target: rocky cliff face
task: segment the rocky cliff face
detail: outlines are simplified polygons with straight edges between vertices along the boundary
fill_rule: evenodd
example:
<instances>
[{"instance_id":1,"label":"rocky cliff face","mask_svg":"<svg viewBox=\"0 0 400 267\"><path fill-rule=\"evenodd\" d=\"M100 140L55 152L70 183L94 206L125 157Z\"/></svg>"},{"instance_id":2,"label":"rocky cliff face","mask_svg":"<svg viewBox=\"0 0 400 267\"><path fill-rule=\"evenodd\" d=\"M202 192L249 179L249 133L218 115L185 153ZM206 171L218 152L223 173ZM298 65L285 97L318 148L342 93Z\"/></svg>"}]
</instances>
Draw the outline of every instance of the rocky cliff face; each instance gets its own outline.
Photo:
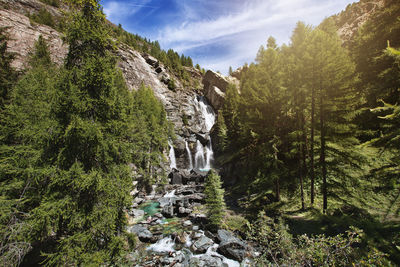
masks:
<instances>
[{"instance_id":1,"label":"rocky cliff face","mask_svg":"<svg viewBox=\"0 0 400 267\"><path fill-rule=\"evenodd\" d=\"M338 27L338 33L344 44L346 46L351 42L362 25L378 10L384 7L389 0L361 0L361 1L348 5L345 10L338 14L333 16L335 22Z\"/></svg>"},{"instance_id":2,"label":"rocky cliff face","mask_svg":"<svg viewBox=\"0 0 400 267\"><path fill-rule=\"evenodd\" d=\"M122 71L129 89L136 90L143 84L152 88L155 94L165 107L169 121L173 123L177 137L173 145L176 151L177 163L177 168L187 168L188 158L185 141L192 154L196 153L196 144L199 137L204 147L207 143L207 128L204 115L199 104L199 100L203 93L196 88L187 87L170 71L158 60L146 54L142 54L126 45L120 44L116 53L119 59L118 66ZM62 42L62 34L47 26L43 25L31 24L30 19L24 14L32 14L45 7L52 15L59 16L60 12L55 8L44 4L36 0L0 0L0 27L6 27L9 35L8 50L15 54L15 59L11 65L18 70L26 69L29 53L33 50L35 42L41 34L47 42L54 62L61 65L68 51L68 46ZM201 84L202 74L194 68L187 68L193 80L197 80L197 84ZM175 87L172 91L168 87L168 83L172 78L175 83Z\"/></svg>"}]
</instances>

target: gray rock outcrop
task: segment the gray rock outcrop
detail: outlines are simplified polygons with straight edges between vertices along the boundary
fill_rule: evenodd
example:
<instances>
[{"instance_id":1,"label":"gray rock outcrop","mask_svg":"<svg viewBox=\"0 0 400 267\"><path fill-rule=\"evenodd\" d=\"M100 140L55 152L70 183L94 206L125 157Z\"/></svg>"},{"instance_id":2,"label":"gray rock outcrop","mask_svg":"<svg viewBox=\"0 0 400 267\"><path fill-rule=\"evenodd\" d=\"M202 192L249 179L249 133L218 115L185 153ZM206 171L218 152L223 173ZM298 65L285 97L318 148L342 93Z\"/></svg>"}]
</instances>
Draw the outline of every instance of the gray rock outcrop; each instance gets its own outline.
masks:
<instances>
[{"instance_id":1,"label":"gray rock outcrop","mask_svg":"<svg viewBox=\"0 0 400 267\"><path fill-rule=\"evenodd\" d=\"M217 238L220 242L218 249L218 252L228 258L230 258L238 261L241 262L245 257L246 256L247 244L238 238L234 236L234 234L226 230L218 230L217 234Z\"/></svg>"},{"instance_id":2,"label":"gray rock outcrop","mask_svg":"<svg viewBox=\"0 0 400 267\"><path fill-rule=\"evenodd\" d=\"M215 110L219 110L223 106L225 98L225 94L228 86L231 84L235 85L238 89L239 85L239 81L234 77L225 77L218 73L208 70L204 76L202 82L204 86L204 93L207 99Z\"/></svg>"}]
</instances>

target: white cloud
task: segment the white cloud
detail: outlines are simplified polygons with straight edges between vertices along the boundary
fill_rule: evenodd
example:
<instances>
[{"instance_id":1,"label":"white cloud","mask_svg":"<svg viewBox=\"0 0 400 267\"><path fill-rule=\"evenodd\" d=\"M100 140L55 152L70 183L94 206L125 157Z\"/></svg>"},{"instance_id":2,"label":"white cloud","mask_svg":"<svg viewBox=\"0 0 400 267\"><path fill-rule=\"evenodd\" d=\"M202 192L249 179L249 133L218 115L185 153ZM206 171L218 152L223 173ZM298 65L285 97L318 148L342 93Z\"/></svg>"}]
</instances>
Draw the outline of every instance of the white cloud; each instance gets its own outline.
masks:
<instances>
[{"instance_id":1,"label":"white cloud","mask_svg":"<svg viewBox=\"0 0 400 267\"><path fill-rule=\"evenodd\" d=\"M114 22L115 23L120 23L126 18L133 15L143 8L157 8L155 7L147 5L152 1L150 0L143 0L141 1L135 1L125 2L111 1L104 4L103 9L104 12L109 20Z\"/></svg>"},{"instance_id":2,"label":"white cloud","mask_svg":"<svg viewBox=\"0 0 400 267\"><path fill-rule=\"evenodd\" d=\"M230 41L232 48L232 55L217 59L208 59L209 63L198 61L208 68L218 67L221 71L225 72L229 65L235 66L237 64L241 65L246 61L251 61L254 57L259 46L264 43L269 35L276 37L279 43L288 41L296 22L301 20L308 24L317 24L326 17L334 14L345 8L347 4L354 1L348 0L256 0L241 1L241 6L240 10L233 10L231 13L224 11L221 16L211 19L206 16L200 16L195 14L201 9L201 2L196 3L176 0L176 3L181 5L181 9L187 14L178 25L168 25L161 29L157 38L164 47L171 47L179 52L183 52L220 42ZM252 36L250 38L248 32L252 32Z\"/></svg>"}]
</instances>

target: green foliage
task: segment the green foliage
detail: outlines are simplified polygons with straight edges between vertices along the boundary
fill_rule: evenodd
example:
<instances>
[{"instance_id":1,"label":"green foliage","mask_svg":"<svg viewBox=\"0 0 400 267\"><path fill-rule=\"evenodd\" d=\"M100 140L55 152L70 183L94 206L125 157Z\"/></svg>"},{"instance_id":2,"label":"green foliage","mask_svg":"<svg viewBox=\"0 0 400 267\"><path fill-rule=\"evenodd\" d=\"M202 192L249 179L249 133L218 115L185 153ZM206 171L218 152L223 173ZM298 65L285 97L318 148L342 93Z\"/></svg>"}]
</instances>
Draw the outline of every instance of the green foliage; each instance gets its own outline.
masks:
<instances>
[{"instance_id":1,"label":"green foliage","mask_svg":"<svg viewBox=\"0 0 400 267\"><path fill-rule=\"evenodd\" d=\"M30 14L29 16L30 20L34 22L39 24L43 24L53 28L55 28L56 23L51 13L44 8L41 8L38 13Z\"/></svg>"},{"instance_id":2,"label":"green foliage","mask_svg":"<svg viewBox=\"0 0 400 267\"><path fill-rule=\"evenodd\" d=\"M46 4L50 5L54 7L60 7L60 0L39 0L42 2Z\"/></svg>"},{"instance_id":3,"label":"green foliage","mask_svg":"<svg viewBox=\"0 0 400 267\"><path fill-rule=\"evenodd\" d=\"M243 172L237 175L248 179L247 183L250 193L261 194L273 186L275 193L275 199L279 201L281 187L290 192L300 189L303 209L305 209L304 182L309 168L311 176L321 181L324 200L324 209L327 208L328 189L345 192L353 176L348 170L361 167L363 157L353 149L359 142L354 136L354 112L359 96L354 89L356 78L353 65L346 51L342 47L332 21L327 19L319 27L314 29L301 23L296 26L289 46L278 47L272 37L268 39L267 47L260 49L257 55L257 64L251 64L242 74L240 94L233 88L227 89L223 115L227 130L227 147L225 151L234 155L230 160L244 165ZM311 184L314 189L313 178ZM311 146L307 147L309 141Z\"/></svg>"},{"instance_id":4,"label":"green foliage","mask_svg":"<svg viewBox=\"0 0 400 267\"><path fill-rule=\"evenodd\" d=\"M6 28L0 28L0 111L4 106L7 99L9 91L16 79L16 75L15 71L11 68L11 63L14 57L11 53L7 52L7 43L8 37L6 32Z\"/></svg>"},{"instance_id":5,"label":"green foliage","mask_svg":"<svg viewBox=\"0 0 400 267\"><path fill-rule=\"evenodd\" d=\"M223 222L225 228L228 230L235 232L245 233L247 229L249 222L243 217L239 215L226 215Z\"/></svg>"},{"instance_id":6,"label":"green foliage","mask_svg":"<svg viewBox=\"0 0 400 267\"><path fill-rule=\"evenodd\" d=\"M389 43L392 47L400 47L400 22L398 18L400 13L400 5L395 1L387 1L384 8L377 11L363 26L356 37L354 41L350 46L350 50L356 64L356 69L360 77L360 81L357 86L363 97L363 105L358 119L361 130L359 134L362 141L368 141L379 136L383 121L377 118L376 114L373 114L369 109L378 107L382 105L380 99L390 104L396 104L399 100L399 95L398 91L400 80L400 66L395 61L394 57L390 56L385 50ZM380 116L385 116L384 111L382 109Z\"/></svg>"},{"instance_id":7,"label":"green foliage","mask_svg":"<svg viewBox=\"0 0 400 267\"><path fill-rule=\"evenodd\" d=\"M44 66L48 66L52 64L49 50L45 40L44 39L42 35L40 35L37 42L35 43L34 52L31 56L30 59L30 66L34 67L37 66L43 65Z\"/></svg>"},{"instance_id":8,"label":"green foliage","mask_svg":"<svg viewBox=\"0 0 400 267\"><path fill-rule=\"evenodd\" d=\"M224 190L221 188L222 184L220 180L220 176L212 169L208 175L207 175L205 183L205 189L204 191L206 203L207 213L209 224L212 229L216 229L220 226L222 221L225 214Z\"/></svg>"},{"instance_id":9,"label":"green foliage","mask_svg":"<svg viewBox=\"0 0 400 267\"><path fill-rule=\"evenodd\" d=\"M322 235L312 236L302 235L295 238L288 232L287 227L281 222L276 223L261 211L258 218L254 224L250 225L248 233L248 238L260 244L262 249L262 255L256 259L256 263L262 265L269 265L273 264L281 266L372 266L370 265L379 266L391 264L385 258L383 253L372 249L366 258L360 257L359 252L356 246L360 244L363 234L362 230L354 228L346 232L346 235L341 234L334 236L328 236Z\"/></svg>"},{"instance_id":10,"label":"green foliage","mask_svg":"<svg viewBox=\"0 0 400 267\"><path fill-rule=\"evenodd\" d=\"M121 23L118 27L114 27L110 26L113 36L119 41L127 44L132 47L136 50L142 52L147 53L151 55L157 59L162 63L179 78L183 80L190 81L190 73L184 67L193 67L193 60L189 56L181 55L171 49L167 51L161 49L161 47L158 41L151 41L136 34L129 33L123 29ZM201 66L198 66L199 71Z\"/></svg>"},{"instance_id":11,"label":"green foliage","mask_svg":"<svg viewBox=\"0 0 400 267\"><path fill-rule=\"evenodd\" d=\"M170 79L168 82L168 89L172 91L175 91L176 87L174 79Z\"/></svg>"},{"instance_id":12,"label":"green foliage","mask_svg":"<svg viewBox=\"0 0 400 267\"><path fill-rule=\"evenodd\" d=\"M51 152L47 149L49 143L54 141L57 130L57 124L51 116L50 106L54 101L55 94L54 77L58 77L58 72L51 64L45 64L45 60L34 63L9 93L10 104L5 107L0 126L0 198L2 210L1 225L1 250L0 260L16 266L22 261L27 252L31 249L31 245L34 234L31 210L40 203L46 182L54 173L52 167L46 164L46 154ZM35 47L40 48L39 41ZM45 43L42 48L46 49Z\"/></svg>"},{"instance_id":13,"label":"green foliage","mask_svg":"<svg viewBox=\"0 0 400 267\"><path fill-rule=\"evenodd\" d=\"M129 247L135 244L134 239L126 233L125 207L129 206L131 201L130 191L133 179L142 176L145 184L157 182L166 175L157 171L164 160L163 155L171 129L162 105L155 97L151 89L144 87L133 93L128 90L121 72L116 67L116 60L112 52L113 45L98 1L85 1L76 2L69 17L66 38L70 48L64 68L58 69L53 65L44 39L40 36L29 61L31 66L11 92L10 103L2 114L0 133L1 144L0 149L0 202L4 208L1 219L1 233L4 237L1 242L2 261L20 262L32 246L34 251L28 257L34 257L40 252L45 265L99 265L116 263ZM25 261L39 261L36 257Z\"/></svg>"}]
</instances>

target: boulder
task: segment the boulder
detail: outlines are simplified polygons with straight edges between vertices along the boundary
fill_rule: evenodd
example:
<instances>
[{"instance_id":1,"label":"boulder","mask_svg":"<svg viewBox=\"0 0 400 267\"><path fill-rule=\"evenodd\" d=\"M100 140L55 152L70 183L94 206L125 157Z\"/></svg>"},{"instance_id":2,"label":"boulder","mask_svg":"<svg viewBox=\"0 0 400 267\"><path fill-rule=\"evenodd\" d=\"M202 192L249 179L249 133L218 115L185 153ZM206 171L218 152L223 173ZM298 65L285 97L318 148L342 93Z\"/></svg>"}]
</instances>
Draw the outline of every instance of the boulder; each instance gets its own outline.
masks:
<instances>
[{"instance_id":1,"label":"boulder","mask_svg":"<svg viewBox=\"0 0 400 267\"><path fill-rule=\"evenodd\" d=\"M129 211L129 215L134 217L137 218L143 217L145 214L145 212L143 210L139 209L133 209Z\"/></svg>"},{"instance_id":2,"label":"boulder","mask_svg":"<svg viewBox=\"0 0 400 267\"><path fill-rule=\"evenodd\" d=\"M146 226L140 224L136 224L138 225L135 225L128 227L127 231L130 233L135 233L138 237L140 241L145 242L155 242L153 234L148 230Z\"/></svg>"},{"instance_id":3,"label":"boulder","mask_svg":"<svg viewBox=\"0 0 400 267\"><path fill-rule=\"evenodd\" d=\"M192 222L189 220L187 220L183 222L183 226L187 227L192 226Z\"/></svg>"},{"instance_id":4,"label":"boulder","mask_svg":"<svg viewBox=\"0 0 400 267\"><path fill-rule=\"evenodd\" d=\"M208 100L215 110L217 110L221 109L224 103L225 99L225 93L221 91L221 89L215 86L211 86L205 87L205 95Z\"/></svg>"},{"instance_id":5,"label":"boulder","mask_svg":"<svg viewBox=\"0 0 400 267\"><path fill-rule=\"evenodd\" d=\"M176 197L162 197L158 199L159 204L160 202L160 207L163 208L166 206L169 206L174 204L176 200Z\"/></svg>"},{"instance_id":6,"label":"boulder","mask_svg":"<svg viewBox=\"0 0 400 267\"><path fill-rule=\"evenodd\" d=\"M224 264L220 258L211 256L209 255L202 255L199 257L194 257L190 259L190 266L193 267L224 267L228 265Z\"/></svg>"},{"instance_id":7,"label":"boulder","mask_svg":"<svg viewBox=\"0 0 400 267\"><path fill-rule=\"evenodd\" d=\"M211 86L213 86L218 87L224 94L229 84L228 80L222 75L213 71L209 70L208 70L203 78L203 80L202 81L205 89Z\"/></svg>"},{"instance_id":8,"label":"boulder","mask_svg":"<svg viewBox=\"0 0 400 267\"><path fill-rule=\"evenodd\" d=\"M218 252L226 257L237 261L242 262L245 257L247 248L247 244L238 238L234 236L234 234L228 231L224 230L218 230L217 234L217 238L220 242L218 249Z\"/></svg>"},{"instance_id":9,"label":"boulder","mask_svg":"<svg viewBox=\"0 0 400 267\"><path fill-rule=\"evenodd\" d=\"M167 206L165 206L162 210L162 214L167 218L172 218L174 215L174 207L171 205Z\"/></svg>"},{"instance_id":10,"label":"boulder","mask_svg":"<svg viewBox=\"0 0 400 267\"><path fill-rule=\"evenodd\" d=\"M192 211L192 210L187 208L181 207L179 207L178 212L178 214L180 217L189 215Z\"/></svg>"},{"instance_id":11,"label":"boulder","mask_svg":"<svg viewBox=\"0 0 400 267\"><path fill-rule=\"evenodd\" d=\"M205 253L209 247L210 247L213 245L213 241L209 238L205 236L200 237L198 240L194 242L191 248L194 253L199 254Z\"/></svg>"}]
</instances>

